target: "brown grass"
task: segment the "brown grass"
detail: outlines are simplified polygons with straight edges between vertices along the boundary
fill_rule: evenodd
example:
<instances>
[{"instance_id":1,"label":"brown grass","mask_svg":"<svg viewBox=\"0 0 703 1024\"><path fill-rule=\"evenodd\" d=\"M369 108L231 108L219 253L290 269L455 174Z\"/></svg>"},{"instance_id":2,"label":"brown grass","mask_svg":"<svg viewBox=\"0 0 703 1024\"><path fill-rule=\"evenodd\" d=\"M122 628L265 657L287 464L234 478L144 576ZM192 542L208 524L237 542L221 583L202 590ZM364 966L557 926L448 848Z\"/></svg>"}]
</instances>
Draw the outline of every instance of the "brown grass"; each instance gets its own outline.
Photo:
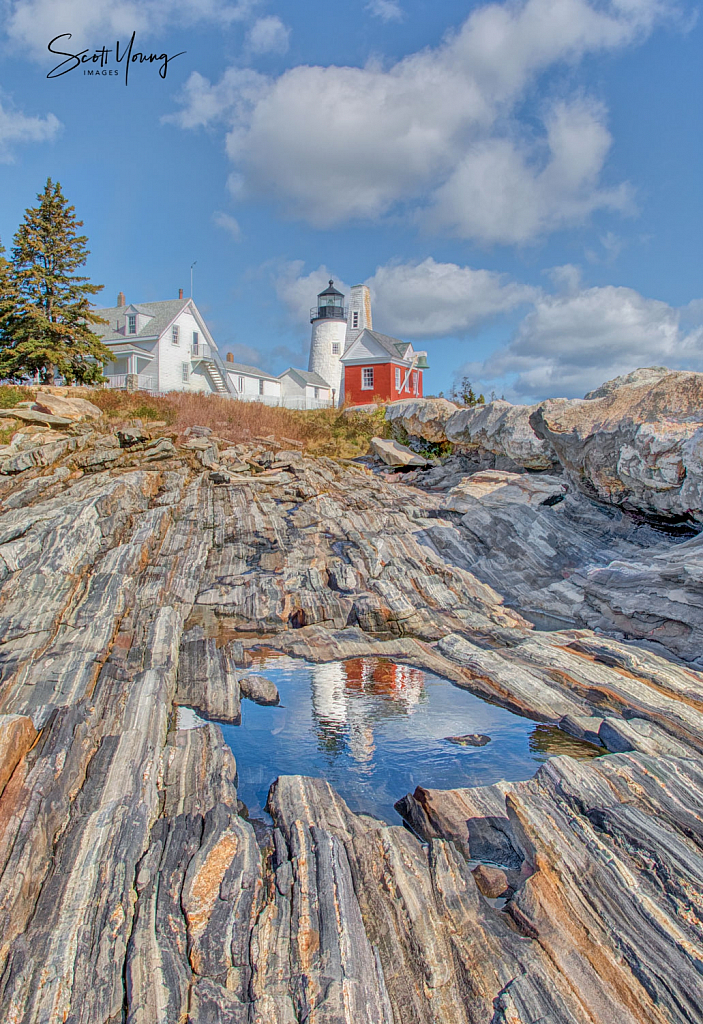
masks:
<instances>
[{"instance_id":1,"label":"brown grass","mask_svg":"<svg viewBox=\"0 0 703 1024\"><path fill-rule=\"evenodd\" d=\"M160 396L152 396L145 392L130 393L110 389L72 388L67 393L90 400L105 413L106 426L114 427L139 418L146 427L151 422L163 422L172 430L181 434L189 427L199 425L211 428L214 434L235 443L269 437L285 447L289 440L296 441L311 453L351 458L367 453L371 436L390 436L382 408L370 415L362 414L342 416L339 409L300 411L267 406L257 402L240 402L214 395L173 392ZM10 389L2 386L0 390L0 407L2 407L2 393ZM35 389L21 389L30 397Z\"/></svg>"}]
</instances>

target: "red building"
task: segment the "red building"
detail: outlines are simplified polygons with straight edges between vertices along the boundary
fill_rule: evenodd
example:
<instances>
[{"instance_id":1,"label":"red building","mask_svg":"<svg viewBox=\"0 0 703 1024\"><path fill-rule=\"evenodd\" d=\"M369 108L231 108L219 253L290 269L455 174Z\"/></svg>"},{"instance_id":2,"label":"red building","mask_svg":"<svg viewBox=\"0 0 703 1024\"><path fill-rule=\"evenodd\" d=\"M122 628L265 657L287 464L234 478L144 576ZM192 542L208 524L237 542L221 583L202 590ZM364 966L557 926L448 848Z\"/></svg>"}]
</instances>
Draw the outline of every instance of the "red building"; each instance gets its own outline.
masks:
<instances>
[{"instance_id":1,"label":"red building","mask_svg":"<svg viewBox=\"0 0 703 1024\"><path fill-rule=\"evenodd\" d=\"M366 328L346 348L341 359L344 369L344 402L353 405L368 404L377 399L387 402L404 398L419 397L423 396L423 371L428 368L426 352L414 350L411 344Z\"/></svg>"}]
</instances>

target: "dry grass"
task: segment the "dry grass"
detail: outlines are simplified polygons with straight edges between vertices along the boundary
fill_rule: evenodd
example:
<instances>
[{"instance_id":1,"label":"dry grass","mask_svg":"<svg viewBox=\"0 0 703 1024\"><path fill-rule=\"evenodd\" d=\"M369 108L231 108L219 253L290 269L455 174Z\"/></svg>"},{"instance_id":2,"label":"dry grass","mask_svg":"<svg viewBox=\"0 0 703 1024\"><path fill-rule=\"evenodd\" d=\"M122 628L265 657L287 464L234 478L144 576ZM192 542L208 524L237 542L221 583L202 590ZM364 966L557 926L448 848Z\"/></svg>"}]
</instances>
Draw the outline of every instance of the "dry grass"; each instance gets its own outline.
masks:
<instances>
[{"instance_id":1,"label":"dry grass","mask_svg":"<svg viewBox=\"0 0 703 1024\"><path fill-rule=\"evenodd\" d=\"M267 406L257 402L240 402L214 395L172 392L162 396L152 396L144 392L129 393L110 389L72 388L69 393L89 400L103 410L108 425L114 427L139 418L146 427L151 422L165 423L172 431L182 434L188 427L199 425L211 428L216 435L236 443L262 438L271 438L284 446L292 440L311 453L351 458L367 453L371 436L390 436L382 409L370 415L359 414L344 417L338 409L302 411ZM35 389L13 388L10 390L28 392L20 398L6 400L11 404L33 396ZM2 385L0 389L0 408L3 403L3 393L11 389Z\"/></svg>"}]
</instances>

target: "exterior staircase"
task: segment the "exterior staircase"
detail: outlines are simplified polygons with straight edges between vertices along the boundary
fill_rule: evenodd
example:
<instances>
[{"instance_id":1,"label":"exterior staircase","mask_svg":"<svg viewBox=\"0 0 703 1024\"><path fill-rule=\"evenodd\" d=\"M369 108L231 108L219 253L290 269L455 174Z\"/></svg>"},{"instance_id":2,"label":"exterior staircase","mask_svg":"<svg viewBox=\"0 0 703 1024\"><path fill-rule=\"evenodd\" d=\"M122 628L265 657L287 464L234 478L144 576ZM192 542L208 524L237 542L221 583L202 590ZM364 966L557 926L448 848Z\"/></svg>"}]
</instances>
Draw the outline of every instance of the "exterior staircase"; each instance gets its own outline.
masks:
<instances>
[{"instance_id":1,"label":"exterior staircase","mask_svg":"<svg viewBox=\"0 0 703 1024\"><path fill-rule=\"evenodd\" d=\"M227 383L222 373L214 360L210 359L206 360L208 372L218 394L228 395L230 392Z\"/></svg>"}]
</instances>

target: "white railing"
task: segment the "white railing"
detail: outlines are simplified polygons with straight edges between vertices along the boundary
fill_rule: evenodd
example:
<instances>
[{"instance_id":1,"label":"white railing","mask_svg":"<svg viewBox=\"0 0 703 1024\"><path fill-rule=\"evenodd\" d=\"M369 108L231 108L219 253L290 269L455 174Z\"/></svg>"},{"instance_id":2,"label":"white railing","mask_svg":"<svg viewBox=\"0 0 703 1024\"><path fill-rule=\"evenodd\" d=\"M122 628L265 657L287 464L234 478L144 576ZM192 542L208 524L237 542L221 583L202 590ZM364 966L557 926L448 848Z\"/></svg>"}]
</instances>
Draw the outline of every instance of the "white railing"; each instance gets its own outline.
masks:
<instances>
[{"instance_id":1,"label":"white railing","mask_svg":"<svg viewBox=\"0 0 703 1024\"><path fill-rule=\"evenodd\" d=\"M113 389L126 389L128 377L134 378L136 375L136 387L138 390L151 391L157 391L157 379L155 376L143 374L132 375L124 374L106 375L107 379L106 387Z\"/></svg>"},{"instance_id":2,"label":"white railing","mask_svg":"<svg viewBox=\"0 0 703 1024\"><path fill-rule=\"evenodd\" d=\"M293 396L273 396L243 393L235 393L234 398L237 400L249 402L257 402L269 406L280 407L299 410L308 410L324 408L328 408L332 406L332 400L316 399Z\"/></svg>"}]
</instances>

